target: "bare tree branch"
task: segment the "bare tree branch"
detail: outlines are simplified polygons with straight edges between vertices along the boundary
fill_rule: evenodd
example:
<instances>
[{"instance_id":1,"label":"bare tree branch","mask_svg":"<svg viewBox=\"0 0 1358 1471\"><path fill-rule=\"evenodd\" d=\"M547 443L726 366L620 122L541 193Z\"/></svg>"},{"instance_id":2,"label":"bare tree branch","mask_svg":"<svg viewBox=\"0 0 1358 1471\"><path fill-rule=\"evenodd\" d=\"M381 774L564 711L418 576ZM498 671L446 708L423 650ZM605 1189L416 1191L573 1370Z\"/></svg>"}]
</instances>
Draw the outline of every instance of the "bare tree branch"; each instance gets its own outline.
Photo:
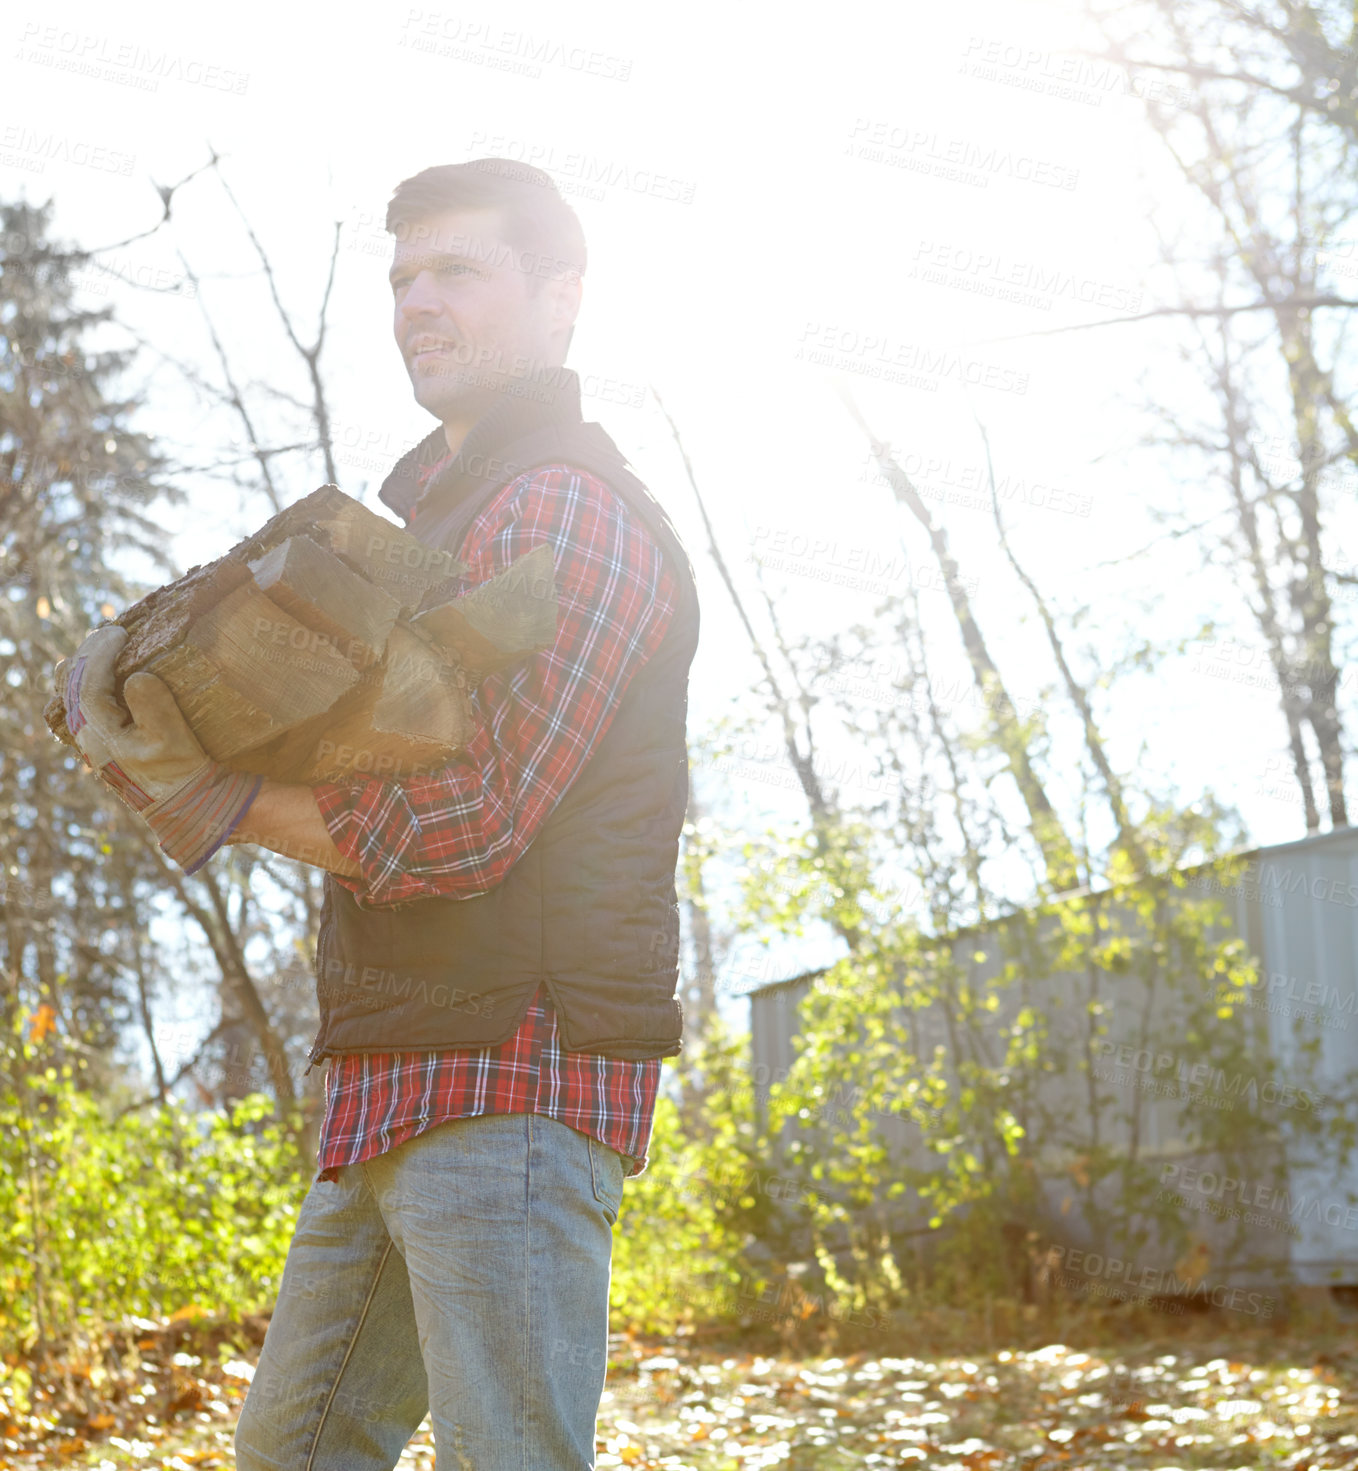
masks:
<instances>
[{"instance_id":1,"label":"bare tree branch","mask_svg":"<svg viewBox=\"0 0 1358 1471\"><path fill-rule=\"evenodd\" d=\"M974 416L983 444L994 519L1001 547L1016 575L1026 588L1036 605L1069 697L1079 713L1086 745L1102 780L1118 830L1120 844L1142 869L1146 866L1146 855L1130 819L1122 786L1109 761L1086 691L1071 669L1051 611L1036 584L1017 559L1004 527L994 474L991 448L987 431L979 416Z\"/></svg>"},{"instance_id":2,"label":"bare tree branch","mask_svg":"<svg viewBox=\"0 0 1358 1471\"><path fill-rule=\"evenodd\" d=\"M283 501L273 477L270 454L262 449L259 435L241 389L236 381L226 351L201 291L196 289L196 298L226 385L225 399L241 420L251 452L259 469L264 490L275 514L283 509ZM198 287L198 278L181 252L180 259L187 276Z\"/></svg>"},{"instance_id":3,"label":"bare tree branch","mask_svg":"<svg viewBox=\"0 0 1358 1471\"><path fill-rule=\"evenodd\" d=\"M1044 856L1050 882L1057 893L1069 889L1076 879L1074 848L1033 766L1013 703L976 620L956 562L949 548L946 533L933 519L912 481L893 457L887 445L872 432L847 389L839 383L836 389L851 417L869 440L876 462L899 504L909 510L925 531L937 561L971 667L991 721L993 735L1004 755L1029 815L1033 836Z\"/></svg>"},{"instance_id":4,"label":"bare tree branch","mask_svg":"<svg viewBox=\"0 0 1358 1471\"><path fill-rule=\"evenodd\" d=\"M216 168L220 160L218 154L209 146L210 157L208 161L197 168L173 185L165 186L152 183L160 198L163 212L161 218L150 228L119 241L93 248L86 253L93 255L123 248L157 233L171 218L172 204L175 193L208 169Z\"/></svg>"},{"instance_id":5,"label":"bare tree branch","mask_svg":"<svg viewBox=\"0 0 1358 1471\"><path fill-rule=\"evenodd\" d=\"M1265 311L1277 312L1281 310L1307 311L1325 308L1358 309L1358 301L1329 294L1314 294L1284 299L1264 298L1254 302L1212 306L1185 305L1154 308L1144 312L1090 322L979 339L966 343L968 347L1057 335L1166 318L1227 318L1246 313Z\"/></svg>"},{"instance_id":6,"label":"bare tree branch","mask_svg":"<svg viewBox=\"0 0 1358 1471\"><path fill-rule=\"evenodd\" d=\"M243 208L219 171L222 187L236 210L261 262L272 299L285 332L293 346L306 364L313 390L312 412L315 420L319 444L324 457L328 483L337 483L337 473L334 459L328 407L319 365L326 332L326 313L330 300L337 267L342 227L341 222L336 222L328 274L321 305L315 339L310 347L303 344L282 301L271 261Z\"/></svg>"},{"instance_id":7,"label":"bare tree branch","mask_svg":"<svg viewBox=\"0 0 1358 1471\"><path fill-rule=\"evenodd\" d=\"M811 698L800 683L775 618L774 629L799 690L804 717L803 750L792 712L792 702L782 689L766 651L748 615L718 543L681 434L656 388L650 385L651 392L674 437L691 488L698 505L707 535L711 554L769 685L773 706L782 726L785 750L797 776L809 808L812 831L824 861L839 867L841 846L837 839L839 812L833 799L827 795L814 764L814 744L809 721ZM858 927L832 917L832 925L853 951L863 938Z\"/></svg>"}]
</instances>

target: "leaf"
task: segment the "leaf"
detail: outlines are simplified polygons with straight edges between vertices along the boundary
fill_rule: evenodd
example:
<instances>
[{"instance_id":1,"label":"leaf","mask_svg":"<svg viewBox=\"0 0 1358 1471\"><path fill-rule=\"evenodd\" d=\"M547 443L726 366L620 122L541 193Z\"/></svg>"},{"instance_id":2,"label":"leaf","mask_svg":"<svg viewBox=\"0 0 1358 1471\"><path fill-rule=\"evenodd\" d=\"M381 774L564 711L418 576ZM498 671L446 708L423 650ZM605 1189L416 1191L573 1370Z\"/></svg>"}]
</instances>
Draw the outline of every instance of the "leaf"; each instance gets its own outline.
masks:
<instances>
[{"instance_id":1,"label":"leaf","mask_svg":"<svg viewBox=\"0 0 1358 1471\"><path fill-rule=\"evenodd\" d=\"M47 1003L42 1003L33 1014L30 1025L30 1040L36 1044L40 1044L48 1033L55 1027L56 1013L53 1007Z\"/></svg>"}]
</instances>

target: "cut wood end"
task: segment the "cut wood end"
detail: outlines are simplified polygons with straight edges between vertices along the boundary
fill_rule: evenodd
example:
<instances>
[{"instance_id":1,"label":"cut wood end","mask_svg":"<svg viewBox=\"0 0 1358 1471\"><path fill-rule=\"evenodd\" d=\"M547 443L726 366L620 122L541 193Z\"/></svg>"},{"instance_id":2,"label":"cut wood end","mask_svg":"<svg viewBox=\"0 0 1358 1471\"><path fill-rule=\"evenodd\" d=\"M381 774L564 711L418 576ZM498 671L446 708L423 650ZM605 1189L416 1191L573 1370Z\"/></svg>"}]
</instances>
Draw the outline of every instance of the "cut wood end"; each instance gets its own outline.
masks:
<instances>
[{"instance_id":1,"label":"cut wood end","mask_svg":"<svg viewBox=\"0 0 1358 1471\"><path fill-rule=\"evenodd\" d=\"M351 569L346 563L305 534L295 534L249 563L256 587L303 624L328 637L337 651L362 668L382 656L388 637L400 613L400 603L388 593Z\"/></svg>"},{"instance_id":2,"label":"cut wood end","mask_svg":"<svg viewBox=\"0 0 1358 1471\"><path fill-rule=\"evenodd\" d=\"M385 590L400 603L403 612L413 612L430 589L464 573L466 567L450 553L425 544L404 529L353 501L334 514L321 517L315 524L316 533L332 551L364 578Z\"/></svg>"},{"instance_id":3,"label":"cut wood end","mask_svg":"<svg viewBox=\"0 0 1358 1471\"><path fill-rule=\"evenodd\" d=\"M544 542L519 558L502 573L453 600L419 613L411 624L427 634L439 648L453 653L475 679L553 645L557 629L557 594L554 559L550 545Z\"/></svg>"}]
</instances>

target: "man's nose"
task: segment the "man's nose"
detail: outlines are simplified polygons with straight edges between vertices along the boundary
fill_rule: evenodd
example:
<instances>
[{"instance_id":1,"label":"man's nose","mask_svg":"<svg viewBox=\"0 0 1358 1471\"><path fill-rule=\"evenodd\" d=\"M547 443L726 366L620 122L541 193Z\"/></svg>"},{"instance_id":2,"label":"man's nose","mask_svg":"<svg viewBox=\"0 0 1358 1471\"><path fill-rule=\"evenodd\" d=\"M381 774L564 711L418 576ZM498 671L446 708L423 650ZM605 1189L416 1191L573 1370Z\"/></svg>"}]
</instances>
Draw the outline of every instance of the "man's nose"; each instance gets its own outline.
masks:
<instances>
[{"instance_id":1,"label":"man's nose","mask_svg":"<svg viewBox=\"0 0 1358 1471\"><path fill-rule=\"evenodd\" d=\"M427 271L421 271L410 284L403 296L400 306L400 313L404 321L413 321L420 317L428 315L438 310L440 303L432 274Z\"/></svg>"}]
</instances>

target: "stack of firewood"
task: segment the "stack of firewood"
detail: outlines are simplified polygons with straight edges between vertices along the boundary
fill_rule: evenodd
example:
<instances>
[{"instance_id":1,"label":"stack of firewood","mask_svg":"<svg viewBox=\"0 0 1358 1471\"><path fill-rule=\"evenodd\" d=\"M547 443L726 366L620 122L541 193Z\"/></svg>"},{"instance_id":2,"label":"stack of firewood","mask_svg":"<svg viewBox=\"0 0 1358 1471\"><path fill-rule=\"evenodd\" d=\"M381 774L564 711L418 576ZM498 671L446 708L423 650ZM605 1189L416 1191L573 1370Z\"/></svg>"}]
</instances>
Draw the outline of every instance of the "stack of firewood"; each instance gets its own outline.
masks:
<instances>
[{"instance_id":1,"label":"stack of firewood","mask_svg":"<svg viewBox=\"0 0 1358 1471\"><path fill-rule=\"evenodd\" d=\"M145 669L165 680L208 756L233 768L292 782L338 780L356 774L405 779L443 766L465 743L471 724L466 692L483 676L552 644L557 627L552 552L544 542L498 577L454 598L463 566L327 484L279 514L225 555L154 591L115 620L130 634L116 667L117 689L130 673ZM72 745L60 693L46 708L47 723L57 737Z\"/></svg>"}]
</instances>

